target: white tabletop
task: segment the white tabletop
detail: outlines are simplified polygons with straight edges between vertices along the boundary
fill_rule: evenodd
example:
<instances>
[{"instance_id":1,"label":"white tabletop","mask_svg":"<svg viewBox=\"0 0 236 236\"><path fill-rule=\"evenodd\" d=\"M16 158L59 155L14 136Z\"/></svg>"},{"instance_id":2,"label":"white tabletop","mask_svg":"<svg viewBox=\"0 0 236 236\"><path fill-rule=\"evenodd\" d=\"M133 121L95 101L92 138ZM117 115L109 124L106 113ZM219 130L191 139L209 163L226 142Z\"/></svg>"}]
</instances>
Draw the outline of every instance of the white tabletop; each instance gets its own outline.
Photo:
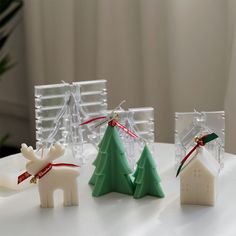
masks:
<instances>
[{"instance_id":1,"label":"white tabletop","mask_svg":"<svg viewBox=\"0 0 236 236\"><path fill-rule=\"evenodd\" d=\"M54 209L43 209L39 207L39 198L36 186L22 191L10 191L0 190L0 236L15 236L19 235L32 236L66 235L71 236L117 236L150 236L154 235L169 236L192 236L196 235L207 236L225 236L236 235L235 217L236 207L235 201L236 191L236 156L229 154L225 154L225 167L220 177L220 182L219 193L217 203L214 207L196 206L187 205L181 206L179 202L179 181L175 178L174 161L174 145L168 144L157 144L157 163L158 171L162 179L162 184L166 197L162 199L148 196L138 200L136 200L131 196L116 193L112 193L96 198L92 197L92 192L88 182L94 168L91 164L91 160L95 158L95 153L91 155L89 163L81 168L81 174L78 179L79 191L79 207L63 207L62 202L62 192L56 192L55 195L56 204Z\"/></svg>"}]
</instances>

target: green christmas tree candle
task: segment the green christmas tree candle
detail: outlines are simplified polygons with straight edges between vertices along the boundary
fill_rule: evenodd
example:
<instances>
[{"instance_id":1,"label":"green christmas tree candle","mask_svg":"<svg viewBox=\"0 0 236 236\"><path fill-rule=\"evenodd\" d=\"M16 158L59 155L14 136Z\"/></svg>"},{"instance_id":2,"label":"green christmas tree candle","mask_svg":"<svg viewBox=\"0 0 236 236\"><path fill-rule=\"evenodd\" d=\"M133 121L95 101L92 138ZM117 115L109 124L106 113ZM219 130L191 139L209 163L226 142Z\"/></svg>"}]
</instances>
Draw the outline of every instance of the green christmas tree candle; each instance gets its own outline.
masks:
<instances>
[{"instance_id":1,"label":"green christmas tree candle","mask_svg":"<svg viewBox=\"0 0 236 236\"><path fill-rule=\"evenodd\" d=\"M140 198L146 195L152 195L161 198L165 197L161 187L160 182L161 181L159 176L156 170L156 165L151 153L146 145L145 146L139 160L138 160L137 164L137 168L134 174L134 188L135 186L134 194L134 198Z\"/></svg>"},{"instance_id":2,"label":"green christmas tree candle","mask_svg":"<svg viewBox=\"0 0 236 236\"><path fill-rule=\"evenodd\" d=\"M94 187L92 195L97 197L110 192L117 192L132 195L133 193L133 184L130 178L131 170L126 159L124 147L119 135L116 126L108 125L102 140L99 145L99 152L94 162L95 168L94 172L88 184L94 185Z\"/></svg>"}]
</instances>

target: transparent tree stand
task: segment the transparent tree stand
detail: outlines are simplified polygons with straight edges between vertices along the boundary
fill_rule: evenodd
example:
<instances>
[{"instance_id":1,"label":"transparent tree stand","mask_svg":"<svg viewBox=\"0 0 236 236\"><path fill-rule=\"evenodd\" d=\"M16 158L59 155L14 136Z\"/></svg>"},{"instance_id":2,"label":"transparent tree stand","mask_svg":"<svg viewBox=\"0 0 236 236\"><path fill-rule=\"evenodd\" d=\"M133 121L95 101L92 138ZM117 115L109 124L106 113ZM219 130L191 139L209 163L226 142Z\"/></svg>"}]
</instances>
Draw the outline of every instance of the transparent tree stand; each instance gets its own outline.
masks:
<instances>
[{"instance_id":1,"label":"transparent tree stand","mask_svg":"<svg viewBox=\"0 0 236 236\"><path fill-rule=\"evenodd\" d=\"M178 167L181 161L187 154L196 144L194 138L200 135L204 135L205 134L214 132L219 136L217 139L212 141L205 145L207 149L216 159L219 163L222 169L223 167L224 150L225 138L225 111L201 112L193 111L195 112L175 113L175 148L176 164L176 168Z\"/></svg>"},{"instance_id":2,"label":"transparent tree stand","mask_svg":"<svg viewBox=\"0 0 236 236\"><path fill-rule=\"evenodd\" d=\"M65 83L35 86L35 105L36 127L36 149L44 146L47 148L53 143L57 142L61 143L72 156L81 164L86 161L86 157L84 154L84 145L87 143L97 144L101 138L103 128L94 129L92 125L88 126L80 126L79 124L86 120L106 114L107 110L107 99L106 80L94 80L92 81L73 82L72 84Z\"/></svg>"},{"instance_id":3,"label":"transparent tree stand","mask_svg":"<svg viewBox=\"0 0 236 236\"><path fill-rule=\"evenodd\" d=\"M121 129L118 129L120 135L126 151L126 155L131 168L134 170L136 165L136 163L140 156L146 141L152 153L154 152L154 109L151 107L143 107L141 108L130 108L126 110L121 108L113 111L118 114L118 121L131 131L137 135L141 139L136 139L132 137ZM108 111L109 115L111 111Z\"/></svg>"},{"instance_id":4,"label":"transparent tree stand","mask_svg":"<svg viewBox=\"0 0 236 236\"><path fill-rule=\"evenodd\" d=\"M48 148L52 143L59 142L64 146L71 156L76 159L78 163L82 164L86 162L86 155L84 151L84 146L90 142L96 149L106 129L106 125L97 126L97 122L92 122L82 126L78 125L95 117L106 116L112 112L107 110L107 97L106 80L96 80L91 81L75 82L71 84L64 83L58 84L35 86L35 100L36 122L36 145L37 149L44 145ZM131 108L126 111L120 108L116 111L120 116L120 122L148 143L151 151L153 151L154 135L154 112L153 108L147 107L142 108ZM140 155L144 145L143 141L135 140L123 131L119 130L122 139L125 145L128 160L133 169Z\"/></svg>"}]
</instances>

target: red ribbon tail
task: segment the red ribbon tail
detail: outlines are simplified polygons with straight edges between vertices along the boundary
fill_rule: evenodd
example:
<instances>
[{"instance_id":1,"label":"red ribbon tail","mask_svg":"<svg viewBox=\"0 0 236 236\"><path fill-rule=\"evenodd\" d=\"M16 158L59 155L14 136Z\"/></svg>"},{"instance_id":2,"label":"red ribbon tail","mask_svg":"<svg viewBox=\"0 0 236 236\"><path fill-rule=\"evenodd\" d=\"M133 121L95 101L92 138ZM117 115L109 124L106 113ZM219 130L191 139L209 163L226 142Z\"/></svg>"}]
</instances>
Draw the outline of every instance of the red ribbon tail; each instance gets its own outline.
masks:
<instances>
[{"instance_id":1,"label":"red ribbon tail","mask_svg":"<svg viewBox=\"0 0 236 236\"><path fill-rule=\"evenodd\" d=\"M196 149L199 145L200 144L198 144L194 146L191 150L184 158L181 162L181 164L185 164L184 163L189 157Z\"/></svg>"},{"instance_id":2,"label":"red ribbon tail","mask_svg":"<svg viewBox=\"0 0 236 236\"><path fill-rule=\"evenodd\" d=\"M18 180L17 184L19 184L31 176L31 173L30 175L27 171L25 172L19 176L18 175Z\"/></svg>"},{"instance_id":3,"label":"red ribbon tail","mask_svg":"<svg viewBox=\"0 0 236 236\"><path fill-rule=\"evenodd\" d=\"M34 176L38 179L39 179L43 177L45 175L52 169L52 165L54 164L51 163L49 163Z\"/></svg>"},{"instance_id":4,"label":"red ribbon tail","mask_svg":"<svg viewBox=\"0 0 236 236\"><path fill-rule=\"evenodd\" d=\"M182 167L186 161L196 149L198 146L199 148L199 144L198 144L194 146L190 151L182 160L176 174L176 178L178 176L182 168Z\"/></svg>"},{"instance_id":5,"label":"red ribbon tail","mask_svg":"<svg viewBox=\"0 0 236 236\"><path fill-rule=\"evenodd\" d=\"M80 126L90 123L94 121L107 118L106 116L102 116L100 117L96 117L84 122L80 124Z\"/></svg>"},{"instance_id":6,"label":"red ribbon tail","mask_svg":"<svg viewBox=\"0 0 236 236\"><path fill-rule=\"evenodd\" d=\"M118 122L119 121L114 120L115 125L116 125L124 131L132 137L135 138L139 139L137 138L140 138L126 127Z\"/></svg>"},{"instance_id":7,"label":"red ribbon tail","mask_svg":"<svg viewBox=\"0 0 236 236\"><path fill-rule=\"evenodd\" d=\"M81 166L69 163L55 163L57 164L52 164L52 166L61 166L74 167L79 167Z\"/></svg>"}]
</instances>

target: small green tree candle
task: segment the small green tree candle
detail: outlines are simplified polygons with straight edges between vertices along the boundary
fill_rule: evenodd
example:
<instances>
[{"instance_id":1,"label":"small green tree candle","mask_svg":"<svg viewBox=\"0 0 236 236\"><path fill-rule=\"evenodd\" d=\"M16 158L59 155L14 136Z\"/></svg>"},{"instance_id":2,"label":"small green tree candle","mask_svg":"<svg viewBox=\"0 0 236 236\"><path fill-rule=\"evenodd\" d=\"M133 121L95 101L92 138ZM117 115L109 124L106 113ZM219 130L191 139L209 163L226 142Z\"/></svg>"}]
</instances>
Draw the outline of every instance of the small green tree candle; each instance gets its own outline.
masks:
<instances>
[{"instance_id":1,"label":"small green tree candle","mask_svg":"<svg viewBox=\"0 0 236 236\"><path fill-rule=\"evenodd\" d=\"M161 181L159 175L157 174L155 161L154 161L151 153L146 145L145 146L139 160L138 160L137 164L137 168L134 174L134 179L135 177L134 184L135 189L134 192L134 198L140 198L146 195L152 195L161 198L165 197L161 187L160 182Z\"/></svg>"}]
</instances>

